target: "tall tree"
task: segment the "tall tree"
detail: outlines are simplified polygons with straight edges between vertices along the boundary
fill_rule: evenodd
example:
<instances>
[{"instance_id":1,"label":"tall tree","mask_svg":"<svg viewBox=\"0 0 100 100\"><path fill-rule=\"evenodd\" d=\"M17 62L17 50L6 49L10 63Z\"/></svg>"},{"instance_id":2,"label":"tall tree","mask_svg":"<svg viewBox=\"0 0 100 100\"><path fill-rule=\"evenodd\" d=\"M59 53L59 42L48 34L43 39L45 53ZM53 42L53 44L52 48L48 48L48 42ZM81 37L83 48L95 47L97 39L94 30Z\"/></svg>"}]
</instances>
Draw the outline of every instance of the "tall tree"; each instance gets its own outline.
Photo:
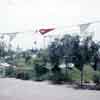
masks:
<instances>
[{"instance_id":1,"label":"tall tree","mask_svg":"<svg viewBox=\"0 0 100 100\"><path fill-rule=\"evenodd\" d=\"M62 76L61 69L59 66L60 63L62 59L63 54L61 41L57 39L48 47L49 53L49 59L51 63L52 67L51 70L53 75L52 79L53 77L53 81L58 82L60 82L62 80Z\"/></svg>"}]
</instances>

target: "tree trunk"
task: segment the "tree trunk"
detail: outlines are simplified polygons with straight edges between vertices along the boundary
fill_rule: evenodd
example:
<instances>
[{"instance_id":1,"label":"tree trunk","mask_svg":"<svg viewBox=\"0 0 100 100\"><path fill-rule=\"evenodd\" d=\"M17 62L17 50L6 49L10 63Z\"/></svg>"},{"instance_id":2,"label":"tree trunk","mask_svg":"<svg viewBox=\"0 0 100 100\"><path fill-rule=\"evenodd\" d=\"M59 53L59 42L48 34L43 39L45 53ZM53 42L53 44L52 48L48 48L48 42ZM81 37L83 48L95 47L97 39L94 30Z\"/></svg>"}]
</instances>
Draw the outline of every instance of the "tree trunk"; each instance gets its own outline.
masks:
<instances>
[{"instance_id":1,"label":"tree trunk","mask_svg":"<svg viewBox=\"0 0 100 100\"><path fill-rule=\"evenodd\" d=\"M83 85L83 68L82 66L81 73L81 89Z\"/></svg>"}]
</instances>

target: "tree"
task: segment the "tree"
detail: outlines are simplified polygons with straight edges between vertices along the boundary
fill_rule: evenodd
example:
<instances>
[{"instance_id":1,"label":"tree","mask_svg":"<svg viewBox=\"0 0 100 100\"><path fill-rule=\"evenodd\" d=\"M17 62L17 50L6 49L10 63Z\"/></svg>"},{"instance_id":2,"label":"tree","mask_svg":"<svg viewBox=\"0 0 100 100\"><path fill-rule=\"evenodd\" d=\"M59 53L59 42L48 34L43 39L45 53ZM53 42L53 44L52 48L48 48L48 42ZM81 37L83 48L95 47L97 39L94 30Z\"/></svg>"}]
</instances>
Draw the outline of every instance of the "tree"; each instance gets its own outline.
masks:
<instances>
[{"instance_id":1,"label":"tree","mask_svg":"<svg viewBox=\"0 0 100 100\"><path fill-rule=\"evenodd\" d=\"M99 51L100 45L94 41L93 41L91 36L86 37L85 39L81 39L79 36L75 36L65 35L61 40L57 39L50 45L48 49L49 51L49 56L50 62L52 65L52 73L55 74L60 74L61 72L61 68L59 68L59 64L63 62L64 61L66 65L66 69L67 67L68 69L67 65L70 63L73 63L75 67L79 70L80 70L81 74L80 76L81 78L81 87L83 83L84 70L84 66L88 64L92 65L93 68L96 69L98 65L98 64L100 61L100 55Z\"/></svg>"},{"instance_id":2,"label":"tree","mask_svg":"<svg viewBox=\"0 0 100 100\"><path fill-rule=\"evenodd\" d=\"M86 39L80 40L82 39L78 36L73 36L68 35L64 36L62 40L61 40L63 45L62 48L63 54L64 52L64 57L66 65L66 67L68 63L73 63L77 69L79 69L81 73L81 87L83 83L83 79L84 65L86 64L90 64L92 60L98 49L97 50L98 46L97 45L93 45L93 41L91 36L89 37L84 38Z\"/></svg>"},{"instance_id":3,"label":"tree","mask_svg":"<svg viewBox=\"0 0 100 100\"><path fill-rule=\"evenodd\" d=\"M61 68L59 68L59 65L61 61L63 56L62 45L61 41L57 39L48 47L49 55L49 60L52 66L51 70L52 74L51 79L52 80L58 83L59 82L61 81L63 77L62 78Z\"/></svg>"},{"instance_id":4,"label":"tree","mask_svg":"<svg viewBox=\"0 0 100 100\"><path fill-rule=\"evenodd\" d=\"M95 43L93 40L91 47L89 48L91 48L92 58L91 62L93 63L91 65L95 71L99 69L100 65L99 67L100 63L100 53L99 48L100 50L100 46L99 42Z\"/></svg>"},{"instance_id":5,"label":"tree","mask_svg":"<svg viewBox=\"0 0 100 100\"><path fill-rule=\"evenodd\" d=\"M78 41L76 37L76 40L77 42L74 41L73 50L72 49L73 55L73 63L74 63L76 68L78 68L81 72L81 87L83 83L84 66L84 65L94 63L93 65L94 69L97 63L98 57L99 56L97 56L99 48L99 45L97 44L93 41L91 35L90 37L86 37L84 40L80 41L80 38Z\"/></svg>"},{"instance_id":6,"label":"tree","mask_svg":"<svg viewBox=\"0 0 100 100\"><path fill-rule=\"evenodd\" d=\"M79 40L81 39L76 38L75 42L74 40L73 51L73 62L75 65L75 67L79 69L81 73L81 87L83 83L83 79L84 67L85 64L89 63L90 59L90 56L88 55L89 53L89 44L91 39L92 38L88 37L87 38L81 41Z\"/></svg>"},{"instance_id":7,"label":"tree","mask_svg":"<svg viewBox=\"0 0 100 100\"><path fill-rule=\"evenodd\" d=\"M7 49L6 51L7 48L6 43L4 41L0 41L0 59L4 58L3 59L4 61L4 59L7 55Z\"/></svg>"}]
</instances>

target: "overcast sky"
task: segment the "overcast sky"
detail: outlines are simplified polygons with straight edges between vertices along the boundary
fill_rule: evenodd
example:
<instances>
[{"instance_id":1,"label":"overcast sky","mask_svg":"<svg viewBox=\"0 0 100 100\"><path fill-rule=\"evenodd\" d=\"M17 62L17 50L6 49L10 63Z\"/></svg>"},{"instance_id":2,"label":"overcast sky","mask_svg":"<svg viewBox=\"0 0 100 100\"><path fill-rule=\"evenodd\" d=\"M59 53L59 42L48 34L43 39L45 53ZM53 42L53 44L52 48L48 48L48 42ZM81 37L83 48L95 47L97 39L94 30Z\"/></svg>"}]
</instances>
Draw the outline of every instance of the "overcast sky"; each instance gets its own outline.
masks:
<instances>
[{"instance_id":1,"label":"overcast sky","mask_svg":"<svg viewBox=\"0 0 100 100\"><path fill-rule=\"evenodd\" d=\"M61 27L69 25L74 25L82 23L89 22L97 20L100 20L100 1L98 0L0 0L0 32L11 32L29 30L33 30L41 28L54 27ZM18 35L16 39L13 42L14 46L16 46L19 44L23 49L23 47L28 48L32 47L33 43L34 40L38 40L38 46L40 46L42 38L43 38L40 34L36 35L33 36L33 33L29 33L26 33ZM99 34L96 34L96 38L99 39ZM98 28L95 28L93 31L95 30L98 31ZM100 24L95 26L100 26ZM92 25L93 29L95 25L94 26ZM54 32L57 33L57 31Z\"/></svg>"}]
</instances>

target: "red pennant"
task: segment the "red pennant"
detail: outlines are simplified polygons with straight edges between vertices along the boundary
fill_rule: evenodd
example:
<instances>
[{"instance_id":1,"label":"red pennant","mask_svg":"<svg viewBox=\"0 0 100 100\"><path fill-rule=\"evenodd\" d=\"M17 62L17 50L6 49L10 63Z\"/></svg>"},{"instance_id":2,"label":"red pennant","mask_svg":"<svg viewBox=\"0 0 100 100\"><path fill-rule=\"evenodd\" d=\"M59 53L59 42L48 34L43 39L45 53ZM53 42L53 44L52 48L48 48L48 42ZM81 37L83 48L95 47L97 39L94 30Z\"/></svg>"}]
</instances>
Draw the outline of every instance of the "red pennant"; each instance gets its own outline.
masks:
<instances>
[{"instance_id":1,"label":"red pennant","mask_svg":"<svg viewBox=\"0 0 100 100\"><path fill-rule=\"evenodd\" d=\"M39 32L43 35L49 32L54 30L56 28L50 28L48 29L40 29Z\"/></svg>"}]
</instances>

